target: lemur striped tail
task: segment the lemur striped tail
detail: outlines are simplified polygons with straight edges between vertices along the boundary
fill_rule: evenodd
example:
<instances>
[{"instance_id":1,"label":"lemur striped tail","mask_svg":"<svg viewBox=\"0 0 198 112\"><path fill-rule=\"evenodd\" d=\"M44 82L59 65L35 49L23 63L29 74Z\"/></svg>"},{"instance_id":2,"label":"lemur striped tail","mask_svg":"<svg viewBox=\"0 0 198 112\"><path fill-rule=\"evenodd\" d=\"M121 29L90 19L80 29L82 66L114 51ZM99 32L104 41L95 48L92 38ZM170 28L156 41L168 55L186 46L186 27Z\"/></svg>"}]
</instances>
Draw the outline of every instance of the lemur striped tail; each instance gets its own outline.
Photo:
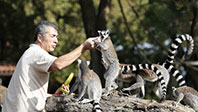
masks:
<instances>
[{"instance_id":1,"label":"lemur striped tail","mask_svg":"<svg viewBox=\"0 0 198 112\"><path fill-rule=\"evenodd\" d=\"M176 38L171 45L169 51L168 52L168 56L166 60L167 62L172 64L174 60L175 55L180 44L181 46L182 42L187 41L189 42L186 55L185 58L187 58L192 54L194 46L194 42L192 38L193 37L188 34L182 34L184 35L180 35L176 37Z\"/></svg>"},{"instance_id":2,"label":"lemur striped tail","mask_svg":"<svg viewBox=\"0 0 198 112\"><path fill-rule=\"evenodd\" d=\"M169 72L170 73L172 73L175 78L178 83L179 86L183 86L187 84L186 83L183 77L176 68L172 65L174 60L175 55L179 46L185 41L189 41L188 42L187 52L185 57L187 58L188 57L192 54L194 47L194 40L191 38L193 37L188 34L183 34L185 35L180 35L176 37L176 38L171 45L168 53L168 57L165 62L161 63L158 64L161 65L166 68Z\"/></svg>"},{"instance_id":3,"label":"lemur striped tail","mask_svg":"<svg viewBox=\"0 0 198 112\"><path fill-rule=\"evenodd\" d=\"M102 112L102 110L98 102L94 101L93 104L93 112Z\"/></svg>"},{"instance_id":4,"label":"lemur striped tail","mask_svg":"<svg viewBox=\"0 0 198 112\"><path fill-rule=\"evenodd\" d=\"M158 64L164 67L168 70L168 72L173 74L173 78L174 76L175 78L178 83L179 87L181 86L185 86L186 84L186 83L183 77L179 72L172 64L168 63L160 63Z\"/></svg>"},{"instance_id":5,"label":"lemur striped tail","mask_svg":"<svg viewBox=\"0 0 198 112\"><path fill-rule=\"evenodd\" d=\"M160 82L162 89L162 100L165 100L166 98L166 86L164 78L160 71L159 71L157 67L156 67L152 64L139 64L137 65L123 65L121 69L123 71L123 75L124 74L130 71L133 72L143 69L149 69L153 71L158 77L158 79Z\"/></svg>"}]
</instances>

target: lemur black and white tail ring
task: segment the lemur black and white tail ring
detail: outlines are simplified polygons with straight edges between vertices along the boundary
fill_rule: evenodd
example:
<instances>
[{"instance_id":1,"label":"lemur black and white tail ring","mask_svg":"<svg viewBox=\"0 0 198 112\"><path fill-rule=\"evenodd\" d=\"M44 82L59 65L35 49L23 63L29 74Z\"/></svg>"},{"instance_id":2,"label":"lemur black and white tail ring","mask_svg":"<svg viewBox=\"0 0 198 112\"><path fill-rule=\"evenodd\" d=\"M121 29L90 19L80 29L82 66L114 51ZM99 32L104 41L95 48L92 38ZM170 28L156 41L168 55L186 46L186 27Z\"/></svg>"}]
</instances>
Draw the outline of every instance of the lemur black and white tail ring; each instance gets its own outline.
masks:
<instances>
[{"instance_id":1,"label":"lemur black and white tail ring","mask_svg":"<svg viewBox=\"0 0 198 112\"><path fill-rule=\"evenodd\" d=\"M175 55L179 46L185 41L188 41L189 44L188 44L186 56L185 55L186 58L190 56L192 54L194 47L194 40L191 38L193 37L188 34L184 34L182 35L178 35L171 45L169 51L168 52L168 56L166 60L167 62L172 64L174 60Z\"/></svg>"}]
</instances>

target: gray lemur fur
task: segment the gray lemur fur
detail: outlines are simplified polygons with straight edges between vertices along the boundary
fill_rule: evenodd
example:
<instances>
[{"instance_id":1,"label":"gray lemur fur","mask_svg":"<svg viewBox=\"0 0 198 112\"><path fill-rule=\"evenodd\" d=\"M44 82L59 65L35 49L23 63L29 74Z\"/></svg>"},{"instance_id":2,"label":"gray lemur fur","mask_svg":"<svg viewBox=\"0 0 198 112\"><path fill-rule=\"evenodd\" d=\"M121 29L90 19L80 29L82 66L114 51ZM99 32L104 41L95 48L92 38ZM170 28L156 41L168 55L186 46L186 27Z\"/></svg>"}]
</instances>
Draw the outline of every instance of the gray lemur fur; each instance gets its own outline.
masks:
<instances>
[{"instance_id":1,"label":"gray lemur fur","mask_svg":"<svg viewBox=\"0 0 198 112\"><path fill-rule=\"evenodd\" d=\"M153 82L155 83L154 86L153 91L157 97L161 99L162 97L162 89L159 79L158 81L158 76L154 73L144 73L144 71L140 70L140 71L136 76L135 74L136 81L137 82L133 84L129 87L121 89L124 91L128 91L133 90L140 89L141 94L142 92L141 98L144 98L145 96L145 81ZM155 65L159 70L164 78L165 84L166 88L167 87L170 77L171 76L166 74L169 74L167 70L163 67L159 65Z\"/></svg>"},{"instance_id":2,"label":"gray lemur fur","mask_svg":"<svg viewBox=\"0 0 198 112\"><path fill-rule=\"evenodd\" d=\"M93 102L93 106L94 104L93 110L97 112L101 112L101 109L99 103L100 100L102 95L102 87L100 79L96 73L92 70L89 69L88 65L88 61L78 59L78 63L79 69L78 75L75 81L75 82L71 88L70 94L78 89L78 97L75 99L73 100L78 101L80 101L79 104L80 103L86 103L94 101ZM83 96L88 95L88 99L84 99L86 98ZM79 100L83 99L81 98L84 98L82 101Z\"/></svg>"},{"instance_id":3,"label":"gray lemur fur","mask_svg":"<svg viewBox=\"0 0 198 112\"><path fill-rule=\"evenodd\" d=\"M102 62L106 70L104 74L105 82L105 88L106 90L104 94L103 95L103 96L107 96L111 90L119 88L118 87L118 86L115 81L115 80L117 77L119 73L119 61L117 57L117 55L114 48L112 48L113 46L112 42L109 36L109 30L105 30L107 31L98 31L98 32L100 36L100 38L93 41L98 45L98 50L101 52L102 56Z\"/></svg>"},{"instance_id":4,"label":"gray lemur fur","mask_svg":"<svg viewBox=\"0 0 198 112\"><path fill-rule=\"evenodd\" d=\"M197 112L198 112L198 92L194 89L190 87L186 86L181 86L183 87L177 87L179 88L172 87L173 91L173 96L177 98L176 101L173 102L174 107L175 106L183 100L183 102L191 107Z\"/></svg>"},{"instance_id":5,"label":"gray lemur fur","mask_svg":"<svg viewBox=\"0 0 198 112\"><path fill-rule=\"evenodd\" d=\"M163 91L166 89L161 89L165 87L164 86L165 84L166 88L169 81L170 75L171 72L174 78L175 76L176 81L177 81L179 86L185 86L186 84L186 83L183 77L176 68L175 68L173 64L175 56L179 47L183 42L187 41L188 46L187 47L186 57L190 57L191 53L192 54L194 47L194 42L193 37L187 34L183 34L181 35L177 35L170 46L168 53L168 56L165 62L162 62L158 63L159 68L158 66L159 71L161 71L163 78L164 76L164 82L166 83L162 83L163 85L162 87L161 85L155 76L156 76L155 74L151 73L145 73L142 75L141 73L142 78L147 81L154 82L156 83L155 86L153 90L156 95L160 98L162 97ZM131 86L131 87L122 90L134 90L136 88L144 88L142 81L137 81L137 84ZM123 64L119 66L122 68L125 68L122 66L128 66ZM122 72L121 73L121 75L124 75ZM124 70L127 71L127 70L128 69ZM130 69L129 67L128 70ZM123 77L125 76L121 76ZM143 89L142 90L143 92Z\"/></svg>"}]
</instances>

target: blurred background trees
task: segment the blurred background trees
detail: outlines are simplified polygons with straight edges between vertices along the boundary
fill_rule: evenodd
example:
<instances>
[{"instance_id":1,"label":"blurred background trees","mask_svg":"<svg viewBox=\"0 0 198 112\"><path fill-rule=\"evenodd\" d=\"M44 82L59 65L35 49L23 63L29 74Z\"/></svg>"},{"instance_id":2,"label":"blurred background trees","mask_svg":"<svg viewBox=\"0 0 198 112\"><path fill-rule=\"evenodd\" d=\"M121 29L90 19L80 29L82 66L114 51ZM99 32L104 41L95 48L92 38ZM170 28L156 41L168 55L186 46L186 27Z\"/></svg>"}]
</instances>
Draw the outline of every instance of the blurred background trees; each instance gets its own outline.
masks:
<instances>
[{"instance_id":1,"label":"blurred background trees","mask_svg":"<svg viewBox=\"0 0 198 112\"><path fill-rule=\"evenodd\" d=\"M45 19L53 22L58 25L60 38L58 46L52 54L56 56L62 55L71 51L81 43L88 37L97 36L97 30L110 29L110 35L118 55L120 63L129 63L133 64L146 63L157 63L164 60L166 58L168 49L170 44L177 34L182 34L187 33L192 35L195 42L195 48L192 57L188 60L193 61L197 61L198 35L197 15L198 1L196 0L117 0L43 0L0 0L0 62L8 62L16 63L22 54L29 46L29 44L34 42L33 39L35 25L41 20ZM197 66L188 65L181 59L186 49L184 44L179 50L176 61L176 66L185 77L188 84L198 90L198 83ZM52 72L50 76L50 83L49 90L52 94L56 88L64 81L70 72L77 74L78 70L76 61L73 64L62 70L57 72ZM80 58L88 60L92 60L93 69L98 73L104 73L103 68L100 63L100 53L94 49L91 53L88 51L83 54Z\"/></svg>"}]
</instances>

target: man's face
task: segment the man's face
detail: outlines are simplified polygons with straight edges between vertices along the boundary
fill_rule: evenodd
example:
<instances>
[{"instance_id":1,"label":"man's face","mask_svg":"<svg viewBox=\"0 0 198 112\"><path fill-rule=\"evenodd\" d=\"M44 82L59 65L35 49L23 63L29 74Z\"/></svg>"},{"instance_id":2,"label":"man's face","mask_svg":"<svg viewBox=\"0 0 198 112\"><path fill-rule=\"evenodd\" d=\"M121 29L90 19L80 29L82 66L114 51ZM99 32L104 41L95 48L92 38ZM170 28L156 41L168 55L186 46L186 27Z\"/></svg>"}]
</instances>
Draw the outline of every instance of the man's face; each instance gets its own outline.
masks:
<instances>
[{"instance_id":1,"label":"man's face","mask_svg":"<svg viewBox=\"0 0 198 112\"><path fill-rule=\"evenodd\" d=\"M57 30L50 26L48 26L48 31L44 36L46 37L42 37L41 40L41 48L42 48L48 52L50 52L54 51L55 48L57 43L58 43L58 34Z\"/></svg>"}]
</instances>

